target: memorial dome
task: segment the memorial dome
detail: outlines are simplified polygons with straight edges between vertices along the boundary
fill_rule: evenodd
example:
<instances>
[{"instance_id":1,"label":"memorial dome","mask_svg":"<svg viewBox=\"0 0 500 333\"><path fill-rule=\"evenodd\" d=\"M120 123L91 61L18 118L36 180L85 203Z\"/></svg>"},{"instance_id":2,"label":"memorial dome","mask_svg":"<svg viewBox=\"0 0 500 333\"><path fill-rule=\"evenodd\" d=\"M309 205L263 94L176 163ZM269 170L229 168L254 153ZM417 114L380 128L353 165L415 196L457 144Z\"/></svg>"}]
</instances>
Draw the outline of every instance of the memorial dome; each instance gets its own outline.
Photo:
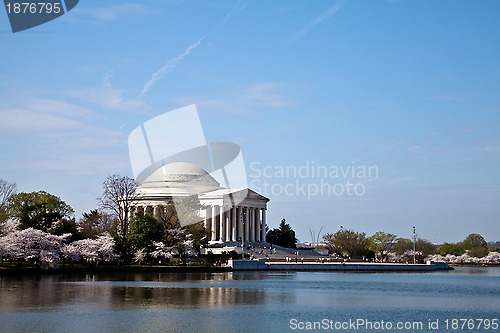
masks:
<instances>
[{"instance_id":1,"label":"memorial dome","mask_svg":"<svg viewBox=\"0 0 500 333\"><path fill-rule=\"evenodd\" d=\"M185 162L174 162L159 168L143 181L138 188L138 194L147 195L159 195L159 194L175 196L183 196L202 193L215 190L220 189L220 185L207 171L196 165Z\"/></svg>"}]
</instances>

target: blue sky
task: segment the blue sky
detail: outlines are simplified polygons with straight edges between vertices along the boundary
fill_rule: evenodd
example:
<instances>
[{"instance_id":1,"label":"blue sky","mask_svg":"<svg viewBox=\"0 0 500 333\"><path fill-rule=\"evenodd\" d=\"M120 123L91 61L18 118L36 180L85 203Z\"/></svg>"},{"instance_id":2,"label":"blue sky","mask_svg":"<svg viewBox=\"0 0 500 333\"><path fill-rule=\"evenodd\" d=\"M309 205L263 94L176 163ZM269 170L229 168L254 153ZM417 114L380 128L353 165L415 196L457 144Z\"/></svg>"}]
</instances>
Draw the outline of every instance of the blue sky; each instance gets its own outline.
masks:
<instances>
[{"instance_id":1,"label":"blue sky","mask_svg":"<svg viewBox=\"0 0 500 333\"><path fill-rule=\"evenodd\" d=\"M370 235L379 230L410 238L413 224L421 237L438 242L458 242L475 231L490 241L500 240L500 30L499 1L167 1L152 0L139 2L119 1L81 1L72 11L56 20L24 32L12 34L5 11L0 10L0 39L2 43L0 78L0 178L17 183L20 191L46 190L61 197L76 210L76 217L95 207L104 179L110 174L132 175L127 148L127 135L141 123L164 112L195 103L208 141L232 141L241 147L251 182L256 185L265 180L277 187L295 183L295 178L257 178L249 165L298 168L309 163L330 167L377 166L378 178L352 179L366 189L362 196L284 195L269 193L268 224L275 228L283 217L292 225L301 241L310 241L310 231L336 232L341 225ZM347 179L324 179L331 184L343 184ZM320 179L300 179L307 184L318 183Z\"/></svg>"}]
</instances>

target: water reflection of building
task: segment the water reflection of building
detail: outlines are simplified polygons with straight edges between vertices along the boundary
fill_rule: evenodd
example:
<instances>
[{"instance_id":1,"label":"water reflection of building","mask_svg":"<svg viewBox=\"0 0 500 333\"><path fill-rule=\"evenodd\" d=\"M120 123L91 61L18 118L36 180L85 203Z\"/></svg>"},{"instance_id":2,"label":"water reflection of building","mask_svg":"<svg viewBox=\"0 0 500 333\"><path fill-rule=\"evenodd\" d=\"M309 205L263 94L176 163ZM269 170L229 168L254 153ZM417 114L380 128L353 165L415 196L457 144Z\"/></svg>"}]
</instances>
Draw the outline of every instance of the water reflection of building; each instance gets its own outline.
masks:
<instances>
[{"instance_id":1,"label":"water reflection of building","mask_svg":"<svg viewBox=\"0 0 500 333\"><path fill-rule=\"evenodd\" d=\"M2 288L0 292L0 307L5 310L10 309L14 310L28 307L48 309L65 304L85 306L91 303L94 310L116 310L127 304L150 306L160 306L177 307L181 306L212 307L235 304L261 304L265 302L265 291L253 288L248 279L255 280L260 280L265 278L257 273L251 273L242 280L234 279L233 273L135 273L120 273L118 274L89 274L85 277L74 278L66 276L54 275L15 277L0 277L0 284Z\"/></svg>"},{"instance_id":2,"label":"water reflection of building","mask_svg":"<svg viewBox=\"0 0 500 333\"><path fill-rule=\"evenodd\" d=\"M109 296L109 302L117 307L121 306L125 303L141 305L148 307L178 307L191 306L203 308L209 308L232 305L264 304L266 300L266 293L264 289L255 288L249 279L235 280L232 273L211 274L185 273L178 274L160 273L145 275L141 273L129 277L131 281L102 284L107 290L102 291ZM247 276L252 281L266 279L257 273L249 273L253 276Z\"/></svg>"}]
</instances>

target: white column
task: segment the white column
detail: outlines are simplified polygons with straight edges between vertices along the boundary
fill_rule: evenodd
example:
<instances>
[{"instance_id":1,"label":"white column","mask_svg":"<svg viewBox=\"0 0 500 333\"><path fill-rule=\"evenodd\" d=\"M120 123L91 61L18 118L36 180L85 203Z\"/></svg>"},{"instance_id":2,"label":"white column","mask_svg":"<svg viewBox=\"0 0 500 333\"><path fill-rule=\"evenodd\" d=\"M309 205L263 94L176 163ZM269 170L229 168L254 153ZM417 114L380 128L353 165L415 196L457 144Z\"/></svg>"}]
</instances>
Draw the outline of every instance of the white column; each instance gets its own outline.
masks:
<instances>
[{"instance_id":1,"label":"white column","mask_svg":"<svg viewBox=\"0 0 500 333\"><path fill-rule=\"evenodd\" d=\"M225 211L224 219L226 231L226 241L231 241L231 228L232 230L231 221L231 212L229 206L228 208L226 212Z\"/></svg>"},{"instance_id":2,"label":"white column","mask_svg":"<svg viewBox=\"0 0 500 333\"><path fill-rule=\"evenodd\" d=\"M251 209L250 207L250 213L251 215L249 219L249 228L250 230L249 234L249 238L250 242L254 242L255 240L255 216L254 211L256 210L252 207Z\"/></svg>"},{"instance_id":3,"label":"white column","mask_svg":"<svg viewBox=\"0 0 500 333\"><path fill-rule=\"evenodd\" d=\"M225 216L224 214L225 228L225 237L226 241L230 241L231 232L230 213L230 208L226 207Z\"/></svg>"},{"instance_id":4,"label":"white column","mask_svg":"<svg viewBox=\"0 0 500 333\"><path fill-rule=\"evenodd\" d=\"M255 208L254 210L255 220L255 241L260 241L260 210L259 208Z\"/></svg>"},{"instance_id":5,"label":"white column","mask_svg":"<svg viewBox=\"0 0 500 333\"><path fill-rule=\"evenodd\" d=\"M244 236L245 242L248 242L249 240L249 227L250 211L248 206L246 207L245 208L245 219Z\"/></svg>"},{"instance_id":6,"label":"white column","mask_svg":"<svg viewBox=\"0 0 500 333\"><path fill-rule=\"evenodd\" d=\"M238 229L237 234L243 242L243 227L242 214L243 210L241 206L238 206L237 209L237 217Z\"/></svg>"},{"instance_id":7,"label":"white column","mask_svg":"<svg viewBox=\"0 0 500 333\"><path fill-rule=\"evenodd\" d=\"M205 218L204 225L207 231L209 236L208 239L209 241L213 240L211 238L211 221L210 219L211 209L212 211L211 207L207 207L206 209L205 207Z\"/></svg>"},{"instance_id":8,"label":"white column","mask_svg":"<svg viewBox=\"0 0 500 333\"><path fill-rule=\"evenodd\" d=\"M262 242L266 242L266 209L264 208L262 208L262 219L261 240Z\"/></svg>"},{"instance_id":9,"label":"white column","mask_svg":"<svg viewBox=\"0 0 500 333\"><path fill-rule=\"evenodd\" d=\"M217 229L216 218L217 214L216 205L213 205L211 208L211 239L212 241L216 241L217 239Z\"/></svg>"},{"instance_id":10,"label":"white column","mask_svg":"<svg viewBox=\"0 0 500 333\"><path fill-rule=\"evenodd\" d=\"M237 209L234 205L231 210L231 217L232 221L231 225L232 229L232 234L231 241L235 242L237 238L236 234L236 231L238 223L236 217L236 211Z\"/></svg>"},{"instance_id":11,"label":"white column","mask_svg":"<svg viewBox=\"0 0 500 333\"><path fill-rule=\"evenodd\" d=\"M224 207L222 206L220 206L219 214L220 220L220 239L221 241L225 241L225 230L224 211Z\"/></svg>"}]
</instances>

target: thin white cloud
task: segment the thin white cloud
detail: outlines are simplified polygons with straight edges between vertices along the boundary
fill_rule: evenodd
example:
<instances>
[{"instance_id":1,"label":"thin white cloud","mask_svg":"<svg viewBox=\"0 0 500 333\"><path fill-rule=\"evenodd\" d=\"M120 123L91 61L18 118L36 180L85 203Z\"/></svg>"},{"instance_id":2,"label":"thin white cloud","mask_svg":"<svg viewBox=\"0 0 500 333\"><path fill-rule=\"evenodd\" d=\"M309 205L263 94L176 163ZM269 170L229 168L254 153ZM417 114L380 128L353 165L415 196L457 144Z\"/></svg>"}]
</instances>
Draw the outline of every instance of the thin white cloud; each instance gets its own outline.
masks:
<instances>
[{"instance_id":1,"label":"thin white cloud","mask_svg":"<svg viewBox=\"0 0 500 333\"><path fill-rule=\"evenodd\" d=\"M6 107L0 107L0 141L10 148L2 158L2 172L27 172L48 174L58 172L70 175L98 174L112 165L129 165L123 163L122 152L127 143L127 135L123 131L99 127L92 124L99 115L90 109L61 100L28 97L26 101L10 101Z\"/></svg>"},{"instance_id":2,"label":"thin white cloud","mask_svg":"<svg viewBox=\"0 0 500 333\"><path fill-rule=\"evenodd\" d=\"M237 2L231 11L228 12L224 20L224 21L228 21L231 16L238 12L242 11L245 7L247 5L247 1L239 0Z\"/></svg>"},{"instance_id":3,"label":"thin white cloud","mask_svg":"<svg viewBox=\"0 0 500 333\"><path fill-rule=\"evenodd\" d=\"M74 128L80 125L79 120L85 120L98 118L100 116L92 110L87 108L60 100L37 98L29 98L19 103L14 103L0 109L0 128L5 132L19 131L29 133L53 129Z\"/></svg>"},{"instance_id":4,"label":"thin white cloud","mask_svg":"<svg viewBox=\"0 0 500 333\"><path fill-rule=\"evenodd\" d=\"M97 106L107 109L134 112L144 112L150 107L142 99L136 96L129 96L130 94L127 90L119 88L113 88L111 82L114 73L114 69L108 69L102 78L101 87L97 88L91 87L68 91L64 92L64 95L69 97L76 98Z\"/></svg>"},{"instance_id":5,"label":"thin white cloud","mask_svg":"<svg viewBox=\"0 0 500 333\"><path fill-rule=\"evenodd\" d=\"M349 0L340 0L326 11L322 14L317 17L308 24L303 28L294 34L289 38L289 41L293 41L297 40L301 38L306 34L307 34L309 30L316 26L320 24L331 17L339 11Z\"/></svg>"},{"instance_id":6,"label":"thin white cloud","mask_svg":"<svg viewBox=\"0 0 500 333\"><path fill-rule=\"evenodd\" d=\"M187 96L174 100L181 105L191 104L194 103L201 109L211 112L217 112L236 113L241 114L258 107L282 108L294 105L295 103L288 95L283 93L284 86L278 83L267 82L252 85L238 86L229 90L223 90L212 92L210 94L199 96Z\"/></svg>"},{"instance_id":7,"label":"thin white cloud","mask_svg":"<svg viewBox=\"0 0 500 333\"><path fill-rule=\"evenodd\" d=\"M406 149L404 150L409 151L413 151L418 150L422 147L420 145L416 144L414 145L413 145L406 147Z\"/></svg>"},{"instance_id":8,"label":"thin white cloud","mask_svg":"<svg viewBox=\"0 0 500 333\"><path fill-rule=\"evenodd\" d=\"M201 44L202 37L201 39L194 43L188 46L184 52L169 60L165 65L152 75L151 79L145 84L139 96L139 97L143 97L146 93L150 91L153 85L159 80L164 77L167 73L172 71L177 65L181 61L195 48Z\"/></svg>"},{"instance_id":9,"label":"thin white cloud","mask_svg":"<svg viewBox=\"0 0 500 333\"><path fill-rule=\"evenodd\" d=\"M126 16L135 18L146 15L152 12L150 8L140 3L126 3L128 4L111 5L113 6L90 8L80 8L71 15L70 19L74 20L78 20L82 19L86 21L90 20L96 23L103 23L115 21Z\"/></svg>"},{"instance_id":10,"label":"thin white cloud","mask_svg":"<svg viewBox=\"0 0 500 333\"><path fill-rule=\"evenodd\" d=\"M94 73L98 71L98 66L80 66L76 68L75 67L75 71L83 73Z\"/></svg>"},{"instance_id":11,"label":"thin white cloud","mask_svg":"<svg viewBox=\"0 0 500 333\"><path fill-rule=\"evenodd\" d=\"M391 185L393 185L397 184L414 180L416 178L413 176L406 176L408 177L392 178L394 179L388 178L386 182Z\"/></svg>"},{"instance_id":12,"label":"thin white cloud","mask_svg":"<svg viewBox=\"0 0 500 333\"><path fill-rule=\"evenodd\" d=\"M398 150L401 149L401 148L404 143L403 141L397 140L395 141L393 141L384 146L381 150L382 152Z\"/></svg>"},{"instance_id":13,"label":"thin white cloud","mask_svg":"<svg viewBox=\"0 0 500 333\"><path fill-rule=\"evenodd\" d=\"M461 101L462 99L460 96L456 95L436 95L438 96L433 96L429 99L435 100L452 101Z\"/></svg>"},{"instance_id":14,"label":"thin white cloud","mask_svg":"<svg viewBox=\"0 0 500 333\"><path fill-rule=\"evenodd\" d=\"M21 107L7 107L0 109L0 117L2 120L0 123L0 128L4 134L5 133L21 132L27 134L34 134L41 131L67 129L75 129L80 123L76 120L52 113L38 112L34 110Z\"/></svg>"},{"instance_id":15,"label":"thin white cloud","mask_svg":"<svg viewBox=\"0 0 500 333\"><path fill-rule=\"evenodd\" d=\"M500 153L500 145L485 145L483 146L475 146L467 148L459 149L458 150L463 152L464 153L468 154L485 153L492 153L496 154Z\"/></svg>"},{"instance_id":16,"label":"thin white cloud","mask_svg":"<svg viewBox=\"0 0 500 333\"><path fill-rule=\"evenodd\" d=\"M102 83L103 86L108 88L111 87L111 81L110 81L113 75L113 70L108 70L103 78Z\"/></svg>"},{"instance_id":17,"label":"thin white cloud","mask_svg":"<svg viewBox=\"0 0 500 333\"><path fill-rule=\"evenodd\" d=\"M127 90L109 87L102 88L88 88L80 90L68 91L65 95L72 97L82 99L87 102L96 105L109 109L116 110L136 112L143 112L150 107L145 102L139 98L135 97L126 97L126 91Z\"/></svg>"}]
</instances>

